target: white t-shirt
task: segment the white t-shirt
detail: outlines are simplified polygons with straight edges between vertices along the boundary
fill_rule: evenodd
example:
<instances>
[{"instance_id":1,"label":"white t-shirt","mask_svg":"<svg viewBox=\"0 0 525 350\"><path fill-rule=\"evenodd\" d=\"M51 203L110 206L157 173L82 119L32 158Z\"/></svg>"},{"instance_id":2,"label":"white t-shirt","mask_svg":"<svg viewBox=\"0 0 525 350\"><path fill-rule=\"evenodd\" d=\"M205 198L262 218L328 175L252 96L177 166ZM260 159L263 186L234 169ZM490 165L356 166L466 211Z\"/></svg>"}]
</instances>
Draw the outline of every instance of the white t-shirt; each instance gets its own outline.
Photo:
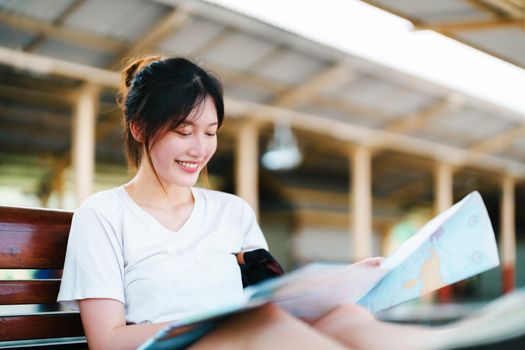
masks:
<instances>
[{"instance_id":1,"label":"white t-shirt","mask_svg":"<svg viewBox=\"0 0 525 350\"><path fill-rule=\"evenodd\" d=\"M154 217L136 204L122 186L98 193L87 199L74 213L68 244L58 302L78 311L78 300L89 298L112 298L125 304L126 323L159 322L173 320L241 298L242 294L242 282L239 268L234 253L268 247L251 207L239 197L225 193L197 188L192 188L194 207L189 217L182 227L176 232L166 228Z\"/></svg>"}]
</instances>

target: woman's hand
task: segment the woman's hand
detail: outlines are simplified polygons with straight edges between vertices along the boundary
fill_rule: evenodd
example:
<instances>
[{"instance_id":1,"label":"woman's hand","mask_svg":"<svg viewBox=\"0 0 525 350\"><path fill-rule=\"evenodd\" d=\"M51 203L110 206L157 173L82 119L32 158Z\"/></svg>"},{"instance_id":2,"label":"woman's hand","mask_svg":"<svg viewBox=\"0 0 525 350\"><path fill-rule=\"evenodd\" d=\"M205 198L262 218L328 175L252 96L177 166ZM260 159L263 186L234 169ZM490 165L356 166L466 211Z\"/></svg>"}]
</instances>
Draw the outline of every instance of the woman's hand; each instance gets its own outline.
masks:
<instances>
[{"instance_id":1,"label":"woman's hand","mask_svg":"<svg viewBox=\"0 0 525 350\"><path fill-rule=\"evenodd\" d=\"M371 258L367 258L355 263L356 264L361 264L371 266L380 266L381 263L384 259L384 257L369 257Z\"/></svg>"},{"instance_id":2,"label":"woman's hand","mask_svg":"<svg viewBox=\"0 0 525 350\"><path fill-rule=\"evenodd\" d=\"M244 257L244 252L239 252L235 254L237 259L237 261L239 265L243 265L245 264Z\"/></svg>"}]
</instances>

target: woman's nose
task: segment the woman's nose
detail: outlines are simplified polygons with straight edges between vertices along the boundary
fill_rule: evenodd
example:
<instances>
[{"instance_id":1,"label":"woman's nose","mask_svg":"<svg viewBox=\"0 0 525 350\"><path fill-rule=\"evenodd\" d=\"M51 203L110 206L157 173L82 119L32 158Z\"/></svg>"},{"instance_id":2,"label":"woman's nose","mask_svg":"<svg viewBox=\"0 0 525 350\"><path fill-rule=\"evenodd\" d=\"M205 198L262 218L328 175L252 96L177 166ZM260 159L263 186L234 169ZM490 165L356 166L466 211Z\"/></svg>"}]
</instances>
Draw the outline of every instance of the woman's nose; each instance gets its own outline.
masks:
<instances>
[{"instance_id":1,"label":"woman's nose","mask_svg":"<svg viewBox=\"0 0 525 350\"><path fill-rule=\"evenodd\" d=\"M191 146L190 149L190 155L195 156L202 156L205 152L206 147L205 146L205 141L203 137L196 135L192 140Z\"/></svg>"}]
</instances>

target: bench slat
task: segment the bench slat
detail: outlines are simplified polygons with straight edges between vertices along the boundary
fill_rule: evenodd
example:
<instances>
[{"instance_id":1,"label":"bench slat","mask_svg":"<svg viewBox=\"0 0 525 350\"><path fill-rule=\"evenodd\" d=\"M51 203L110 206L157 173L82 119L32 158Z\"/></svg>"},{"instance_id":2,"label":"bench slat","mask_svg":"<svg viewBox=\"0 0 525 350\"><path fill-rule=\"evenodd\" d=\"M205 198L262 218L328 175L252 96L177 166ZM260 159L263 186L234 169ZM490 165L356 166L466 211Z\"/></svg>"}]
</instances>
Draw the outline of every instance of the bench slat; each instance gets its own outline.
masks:
<instances>
[{"instance_id":1,"label":"bench slat","mask_svg":"<svg viewBox=\"0 0 525 350\"><path fill-rule=\"evenodd\" d=\"M0 281L0 305L40 304L55 304L60 285L60 279L50 279L48 280L10 280Z\"/></svg>"},{"instance_id":2,"label":"bench slat","mask_svg":"<svg viewBox=\"0 0 525 350\"><path fill-rule=\"evenodd\" d=\"M83 336L84 334L79 313L61 313L59 314L29 315L27 316L0 316L0 341L6 341L49 338L72 337Z\"/></svg>"},{"instance_id":3,"label":"bench slat","mask_svg":"<svg viewBox=\"0 0 525 350\"><path fill-rule=\"evenodd\" d=\"M73 341L69 341L69 339L76 339L74 338L60 338L55 341L52 341L48 343L44 340L28 341L16 341L0 342L0 348L22 349L45 350L89 350L87 343L85 339L77 338L80 340Z\"/></svg>"},{"instance_id":4,"label":"bench slat","mask_svg":"<svg viewBox=\"0 0 525 350\"><path fill-rule=\"evenodd\" d=\"M67 241L73 212L35 209L4 207L0 206L0 269L62 269L64 261Z\"/></svg>"}]
</instances>

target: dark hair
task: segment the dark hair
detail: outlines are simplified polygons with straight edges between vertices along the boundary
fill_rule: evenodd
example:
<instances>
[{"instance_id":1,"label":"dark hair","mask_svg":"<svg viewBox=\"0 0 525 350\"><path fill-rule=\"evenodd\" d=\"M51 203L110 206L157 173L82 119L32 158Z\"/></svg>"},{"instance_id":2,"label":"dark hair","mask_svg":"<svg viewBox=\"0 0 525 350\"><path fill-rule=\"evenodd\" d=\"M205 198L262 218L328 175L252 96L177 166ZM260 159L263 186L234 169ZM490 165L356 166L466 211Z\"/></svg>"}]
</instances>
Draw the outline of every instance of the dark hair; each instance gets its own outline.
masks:
<instances>
[{"instance_id":1,"label":"dark hair","mask_svg":"<svg viewBox=\"0 0 525 350\"><path fill-rule=\"evenodd\" d=\"M222 123L224 116L223 92L221 84L217 77L185 58L165 58L158 56L151 56L135 60L122 71L122 82L118 101L123 111L124 117L123 122L126 154L129 166L133 168L139 168L144 151L152 168L156 172L153 166L150 153L151 148L164 133L175 128L186 120L195 109L202 105L206 97L210 97L214 104L217 114L219 128ZM131 123L135 124L140 131L141 137L140 141L135 140L131 132Z\"/></svg>"}]
</instances>

